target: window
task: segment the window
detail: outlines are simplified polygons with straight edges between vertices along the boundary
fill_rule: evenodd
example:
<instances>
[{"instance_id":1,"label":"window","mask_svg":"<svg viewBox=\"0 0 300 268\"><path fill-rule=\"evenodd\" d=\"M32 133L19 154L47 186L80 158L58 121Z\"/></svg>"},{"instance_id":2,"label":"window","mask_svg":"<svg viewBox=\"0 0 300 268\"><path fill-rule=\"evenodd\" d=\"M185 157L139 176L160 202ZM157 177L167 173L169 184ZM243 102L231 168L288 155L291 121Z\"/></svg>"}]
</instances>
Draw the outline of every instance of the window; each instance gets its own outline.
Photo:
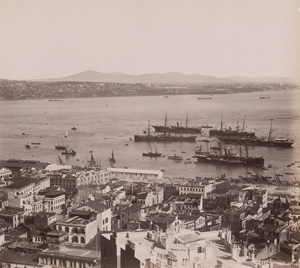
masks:
<instances>
[{"instance_id":1,"label":"window","mask_svg":"<svg viewBox=\"0 0 300 268\"><path fill-rule=\"evenodd\" d=\"M202 253L202 247L198 247L198 253Z\"/></svg>"},{"instance_id":2,"label":"window","mask_svg":"<svg viewBox=\"0 0 300 268\"><path fill-rule=\"evenodd\" d=\"M72 238L72 242L74 243L78 243L78 238L79 237L75 236L73 237Z\"/></svg>"}]
</instances>

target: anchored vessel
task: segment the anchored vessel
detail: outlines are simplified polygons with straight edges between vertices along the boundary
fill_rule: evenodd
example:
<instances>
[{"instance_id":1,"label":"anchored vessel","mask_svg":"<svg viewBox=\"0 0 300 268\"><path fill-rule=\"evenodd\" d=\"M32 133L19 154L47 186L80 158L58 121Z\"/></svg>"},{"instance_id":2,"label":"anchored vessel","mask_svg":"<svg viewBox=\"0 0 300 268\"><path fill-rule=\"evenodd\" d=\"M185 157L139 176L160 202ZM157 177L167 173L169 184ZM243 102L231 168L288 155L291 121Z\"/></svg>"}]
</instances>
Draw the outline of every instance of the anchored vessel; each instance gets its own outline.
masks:
<instances>
[{"instance_id":1,"label":"anchored vessel","mask_svg":"<svg viewBox=\"0 0 300 268\"><path fill-rule=\"evenodd\" d=\"M137 142L143 142L141 141L148 142L195 142L197 135L186 135L188 136L182 135L172 135L169 133L160 134L154 135L150 133L150 124L148 121L148 128L147 132L145 129L144 134L140 135L134 135L134 141Z\"/></svg>"},{"instance_id":2,"label":"anchored vessel","mask_svg":"<svg viewBox=\"0 0 300 268\"><path fill-rule=\"evenodd\" d=\"M62 142L61 146L58 139L58 145L55 146L55 149L60 150L66 150L66 146L63 145L63 139Z\"/></svg>"},{"instance_id":3,"label":"anchored vessel","mask_svg":"<svg viewBox=\"0 0 300 268\"><path fill-rule=\"evenodd\" d=\"M198 97L199 101L201 99L212 99L212 96L201 96L203 97Z\"/></svg>"},{"instance_id":4,"label":"anchored vessel","mask_svg":"<svg viewBox=\"0 0 300 268\"><path fill-rule=\"evenodd\" d=\"M251 132L245 131L245 115L244 117L242 129L239 128L239 119L238 121L236 130L233 130L230 126L228 129L224 129L223 126L223 116L222 114L221 125L219 130L215 129L210 130L209 133L210 136L213 136L218 138L223 137L255 137L255 132Z\"/></svg>"},{"instance_id":5,"label":"anchored vessel","mask_svg":"<svg viewBox=\"0 0 300 268\"><path fill-rule=\"evenodd\" d=\"M186 119L185 126L181 126L178 121L176 124L176 126L167 126L167 120L168 122L167 116L167 112L165 115L165 125L155 125L151 126L155 129L155 132L178 133L188 133L201 134L202 132L202 128L200 127L189 127L188 124L188 114L186 115Z\"/></svg>"},{"instance_id":6,"label":"anchored vessel","mask_svg":"<svg viewBox=\"0 0 300 268\"><path fill-rule=\"evenodd\" d=\"M223 164L239 166L246 166L262 168L264 167L264 157L260 156L254 157L250 157L248 154L248 149L246 145L246 156L242 156L242 151L240 148L240 155L232 153L232 150L228 149L224 149L224 154L222 154L222 149L219 154L207 152L196 151L196 153L195 157L196 157L198 162L206 162L210 163Z\"/></svg>"},{"instance_id":7,"label":"anchored vessel","mask_svg":"<svg viewBox=\"0 0 300 268\"><path fill-rule=\"evenodd\" d=\"M72 156L76 155L76 151L72 149L67 146L66 149L61 153L64 155L72 155Z\"/></svg>"},{"instance_id":8,"label":"anchored vessel","mask_svg":"<svg viewBox=\"0 0 300 268\"><path fill-rule=\"evenodd\" d=\"M270 99L271 97L267 95L265 95L267 96L263 95L258 98L260 99Z\"/></svg>"},{"instance_id":9,"label":"anchored vessel","mask_svg":"<svg viewBox=\"0 0 300 268\"><path fill-rule=\"evenodd\" d=\"M269 133L268 138L259 138L255 136L253 137L235 137L237 136L229 137L218 137L222 142L232 144L245 144L257 146L272 147L278 147L289 148L293 145L295 141L294 139L282 138L272 138L272 133L276 130L272 129L272 125L273 119L271 119L271 121Z\"/></svg>"},{"instance_id":10,"label":"anchored vessel","mask_svg":"<svg viewBox=\"0 0 300 268\"><path fill-rule=\"evenodd\" d=\"M168 156L168 159L180 161L184 159L183 158L182 156L179 156L175 154L171 156Z\"/></svg>"},{"instance_id":11,"label":"anchored vessel","mask_svg":"<svg viewBox=\"0 0 300 268\"><path fill-rule=\"evenodd\" d=\"M157 158L155 157L161 157L162 155L163 154L156 151L156 152L149 151L151 152L141 154L144 156Z\"/></svg>"}]
</instances>

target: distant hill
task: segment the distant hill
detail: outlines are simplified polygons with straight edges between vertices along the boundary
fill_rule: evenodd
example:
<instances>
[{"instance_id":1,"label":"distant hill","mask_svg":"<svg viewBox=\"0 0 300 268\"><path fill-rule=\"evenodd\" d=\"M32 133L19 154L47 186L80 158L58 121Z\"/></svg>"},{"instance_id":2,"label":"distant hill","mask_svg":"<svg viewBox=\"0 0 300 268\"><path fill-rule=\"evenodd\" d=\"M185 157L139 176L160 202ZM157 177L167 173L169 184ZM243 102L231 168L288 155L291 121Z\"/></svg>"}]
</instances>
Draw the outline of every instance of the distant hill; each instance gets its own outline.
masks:
<instances>
[{"instance_id":1,"label":"distant hill","mask_svg":"<svg viewBox=\"0 0 300 268\"><path fill-rule=\"evenodd\" d=\"M88 70L65 77L44 79L32 80L30 81L41 81L45 82L50 81L59 81L82 82L95 82L116 83L135 84L139 83L144 84L204 84L219 84L242 83L295 83L300 84L300 78L294 77L259 77L255 78L247 77L229 77L223 78L212 76L207 76L196 74L184 74L175 72L161 73L153 73L137 75L131 75L119 72L113 73L104 73Z\"/></svg>"},{"instance_id":2,"label":"distant hill","mask_svg":"<svg viewBox=\"0 0 300 268\"><path fill-rule=\"evenodd\" d=\"M227 78L237 82L252 83L299 83L300 79L300 78L294 77L259 77L255 78L243 77L229 77Z\"/></svg>"},{"instance_id":3,"label":"distant hill","mask_svg":"<svg viewBox=\"0 0 300 268\"><path fill-rule=\"evenodd\" d=\"M214 77L215 76L206 76L195 74L188 75L174 72L164 73L161 74L157 73L150 74L132 75L127 74L123 73L103 73L89 70L65 77L59 78L44 79L41 81L83 81L96 82L119 83L127 83L132 84L141 83L145 84L149 83L166 84L181 84L218 83L231 83L235 82L230 79Z\"/></svg>"}]
</instances>

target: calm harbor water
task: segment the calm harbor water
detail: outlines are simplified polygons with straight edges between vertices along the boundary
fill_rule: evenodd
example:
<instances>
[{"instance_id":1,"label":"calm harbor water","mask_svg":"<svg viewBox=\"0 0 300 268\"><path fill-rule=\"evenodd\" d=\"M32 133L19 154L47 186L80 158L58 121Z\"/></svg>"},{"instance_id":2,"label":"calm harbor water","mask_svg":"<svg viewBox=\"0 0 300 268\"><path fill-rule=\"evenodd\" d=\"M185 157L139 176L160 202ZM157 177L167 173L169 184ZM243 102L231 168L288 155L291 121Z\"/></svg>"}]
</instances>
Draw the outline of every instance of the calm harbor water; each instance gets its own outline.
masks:
<instances>
[{"instance_id":1,"label":"calm harbor water","mask_svg":"<svg viewBox=\"0 0 300 268\"><path fill-rule=\"evenodd\" d=\"M113 149L116 160L116 167L121 167L164 170L165 177L173 177L218 176L225 174L230 177L235 177L258 173L265 175L283 174L287 180L300 179L300 112L299 108L300 92L296 91L280 91L268 93L271 99L260 100L261 93L251 93L220 95L215 95L210 99L200 99L194 95L161 97L163 96L145 97L125 97L82 99L66 99L62 101L35 100L5 101L0 101L0 159L16 158L37 160L57 163L60 152L54 148L62 139L64 144L74 149L78 154L73 157L61 156L66 164L85 165L89 159L91 150L97 161L101 161L102 166L110 166L108 159ZM197 163L192 157L196 147L202 146L204 150L217 143L213 140L208 144L198 141L194 143L137 143L132 140L134 134L142 133L150 119L150 124L164 124L164 116L167 111L168 117L168 123L175 126L178 121L184 125L187 112L190 126L211 125L216 128L220 127L221 116L224 115L224 127L236 127L239 118L240 128L245 114L247 131L256 131L258 136L267 136L270 126L270 119L273 119L274 136L296 138L293 148L287 149L256 147L249 147L249 156L261 155L265 157L265 167L271 166L267 170ZM166 158L174 153L191 159L193 163L177 163ZM155 158L142 157L142 153L152 150L161 152L167 157ZM33 142L41 145L32 145L30 150L25 149L25 145ZM231 144L226 148L239 149ZM293 162L297 162L293 166L286 167ZM68 130L68 138L63 137ZM77 130L72 130L72 126L76 126Z\"/></svg>"}]
</instances>

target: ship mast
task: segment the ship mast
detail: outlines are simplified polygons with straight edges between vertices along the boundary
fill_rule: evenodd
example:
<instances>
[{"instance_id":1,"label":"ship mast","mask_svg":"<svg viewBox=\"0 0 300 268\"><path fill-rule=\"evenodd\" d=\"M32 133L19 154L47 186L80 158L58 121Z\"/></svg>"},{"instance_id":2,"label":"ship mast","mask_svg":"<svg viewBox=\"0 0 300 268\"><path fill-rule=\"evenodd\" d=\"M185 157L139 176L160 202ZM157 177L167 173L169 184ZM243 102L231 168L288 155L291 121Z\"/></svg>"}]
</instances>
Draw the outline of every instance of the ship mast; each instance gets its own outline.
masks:
<instances>
[{"instance_id":1,"label":"ship mast","mask_svg":"<svg viewBox=\"0 0 300 268\"><path fill-rule=\"evenodd\" d=\"M223 128L223 116L222 114L221 122L221 126L220 130L224 129Z\"/></svg>"},{"instance_id":2,"label":"ship mast","mask_svg":"<svg viewBox=\"0 0 300 268\"><path fill-rule=\"evenodd\" d=\"M147 135L150 136L150 120L148 120L148 124Z\"/></svg>"},{"instance_id":3,"label":"ship mast","mask_svg":"<svg viewBox=\"0 0 300 268\"><path fill-rule=\"evenodd\" d=\"M238 116L237 126L236 130L237 128L237 132L239 132L239 118Z\"/></svg>"},{"instance_id":4,"label":"ship mast","mask_svg":"<svg viewBox=\"0 0 300 268\"><path fill-rule=\"evenodd\" d=\"M187 129L188 123L188 112L186 115L186 122L185 126Z\"/></svg>"},{"instance_id":5,"label":"ship mast","mask_svg":"<svg viewBox=\"0 0 300 268\"><path fill-rule=\"evenodd\" d=\"M167 129L167 111L165 114L165 126L164 130L165 128L164 135L166 135Z\"/></svg>"},{"instance_id":6,"label":"ship mast","mask_svg":"<svg viewBox=\"0 0 300 268\"><path fill-rule=\"evenodd\" d=\"M165 127L167 127L167 111L165 114Z\"/></svg>"},{"instance_id":7,"label":"ship mast","mask_svg":"<svg viewBox=\"0 0 300 268\"><path fill-rule=\"evenodd\" d=\"M272 125L273 119L271 119L270 129L269 132L268 141L271 141L271 135L275 130L272 129Z\"/></svg>"},{"instance_id":8,"label":"ship mast","mask_svg":"<svg viewBox=\"0 0 300 268\"><path fill-rule=\"evenodd\" d=\"M246 115L244 115L243 124L242 131L246 130L245 129L245 119Z\"/></svg>"},{"instance_id":9,"label":"ship mast","mask_svg":"<svg viewBox=\"0 0 300 268\"><path fill-rule=\"evenodd\" d=\"M246 150L246 158L248 159L249 158L248 151L248 146L246 142L245 146Z\"/></svg>"}]
</instances>

